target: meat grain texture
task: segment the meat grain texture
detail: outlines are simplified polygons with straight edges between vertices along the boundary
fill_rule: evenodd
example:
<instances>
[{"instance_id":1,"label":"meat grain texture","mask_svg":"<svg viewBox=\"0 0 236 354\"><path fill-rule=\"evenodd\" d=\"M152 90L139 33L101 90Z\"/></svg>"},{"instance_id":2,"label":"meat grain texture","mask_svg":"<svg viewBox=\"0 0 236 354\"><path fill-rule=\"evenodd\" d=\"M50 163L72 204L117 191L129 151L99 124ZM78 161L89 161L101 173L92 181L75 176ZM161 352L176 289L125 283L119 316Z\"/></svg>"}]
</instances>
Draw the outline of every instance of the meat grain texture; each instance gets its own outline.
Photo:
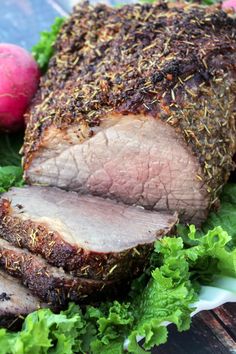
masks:
<instances>
[{"instance_id":1,"label":"meat grain texture","mask_svg":"<svg viewBox=\"0 0 236 354\"><path fill-rule=\"evenodd\" d=\"M141 205L148 209L179 211L181 221L193 222L199 224L206 218L209 208L218 203L218 194L233 168L232 156L235 151L236 40L236 21L217 7L202 7L198 5L188 5L168 8L168 4L143 4L129 5L119 8L111 8L104 5L90 6L87 2L78 5L62 28L55 46L55 54L50 62L48 71L41 81L40 89L27 116L28 123L24 147L24 163L25 177L28 183L41 183L118 200L126 204Z\"/></svg>"},{"instance_id":2,"label":"meat grain texture","mask_svg":"<svg viewBox=\"0 0 236 354\"><path fill-rule=\"evenodd\" d=\"M53 265L63 268L75 276L104 280L118 280L131 278L139 274L148 261L155 240L170 232L173 228L177 221L177 216L168 214L160 213L126 205L113 201L91 196L78 196L77 193L63 191L57 188L32 186L23 188L15 188L3 194L0 203L0 236L17 247L26 248L32 252L40 255Z\"/></svg>"}]
</instances>

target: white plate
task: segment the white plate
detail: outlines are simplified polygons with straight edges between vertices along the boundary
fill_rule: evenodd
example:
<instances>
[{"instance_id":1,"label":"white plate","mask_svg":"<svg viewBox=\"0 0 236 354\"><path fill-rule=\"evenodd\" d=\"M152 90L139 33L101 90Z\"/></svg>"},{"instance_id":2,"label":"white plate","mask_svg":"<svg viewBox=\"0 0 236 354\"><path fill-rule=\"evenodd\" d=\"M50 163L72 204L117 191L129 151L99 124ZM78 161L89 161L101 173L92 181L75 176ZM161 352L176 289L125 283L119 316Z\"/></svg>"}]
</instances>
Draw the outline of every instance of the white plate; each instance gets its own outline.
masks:
<instances>
[{"instance_id":1,"label":"white plate","mask_svg":"<svg viewBox=\"0 0 236 354\"><path fill-rule=\"evenodd\" d=\"M236 302L236 279L228 277L217 277L214 281L210 286L202 286L201 291L199 297L199 301L192 305L197 308L192 314L192 316L201 311L205 310L209 310L217 307L227 302Z\"/></svg>"},{"instance_id":2,"label":"white plate","mask_svg":"<svg viewBox=\"0 0 236 354\"><path fill-rule=\"evenodd\" d=\"M199 300L191 306L196 309L192 312L191 316L195 315L201 311L206 310L210 310L222 305L223 304L229 302L236 302L236 278L226 277L217 277L211 285L212 286L202 286L199 296ZM124 349L127 349L129 342L128 338L124 343ZM140 341L144 338L142 336L138 336L136 341ZM169 326L170 322L164 322L163 325Z\"/></svg>"}]
</instances>

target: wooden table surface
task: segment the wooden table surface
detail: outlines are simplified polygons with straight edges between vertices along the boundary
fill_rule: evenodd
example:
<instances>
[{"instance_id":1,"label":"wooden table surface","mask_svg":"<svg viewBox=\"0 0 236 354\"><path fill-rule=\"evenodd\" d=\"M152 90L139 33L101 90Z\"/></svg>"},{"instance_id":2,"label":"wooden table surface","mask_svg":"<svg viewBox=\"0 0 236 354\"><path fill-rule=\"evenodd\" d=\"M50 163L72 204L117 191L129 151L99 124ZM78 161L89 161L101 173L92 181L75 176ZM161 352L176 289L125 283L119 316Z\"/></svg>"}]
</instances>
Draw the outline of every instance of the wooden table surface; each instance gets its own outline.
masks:
<instances>
[{"instance_id":1,"label":"wooden table surface","mask_svg":"<svg viewBox=\"0 0 236 354\"><path fill-rule=\"evenodd\" d=\"M201 313L193 318L191 329L188 332L178 333L174 326L170 326L170 331L168 343L153 350L152 353L167 354L209 354L207 353L221 354L236 353L236 303L224 305L212 311L206 311ZM56 16L66 16L72 7L76 0L0 0L1 9L0 12L0 42L11 42L22 46L29 50L39 40L39 32L43 30L48 29Z\"/></svg>"}]
</instances>

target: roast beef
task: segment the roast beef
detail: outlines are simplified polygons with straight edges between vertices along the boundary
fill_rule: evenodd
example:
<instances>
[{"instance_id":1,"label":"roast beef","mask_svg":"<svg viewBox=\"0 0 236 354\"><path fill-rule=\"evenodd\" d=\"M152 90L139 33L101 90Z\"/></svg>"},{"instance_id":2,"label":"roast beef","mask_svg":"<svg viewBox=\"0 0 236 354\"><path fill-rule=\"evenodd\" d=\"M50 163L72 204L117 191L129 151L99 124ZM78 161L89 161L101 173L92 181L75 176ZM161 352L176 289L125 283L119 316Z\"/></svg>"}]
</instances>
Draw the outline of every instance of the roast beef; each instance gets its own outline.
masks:
<instances>
[{"instance_id":1,"label":"roast beef","mask_svg":"<svg viewBox=\"0 0 236 354\"><path fill-rule=\"evenodd\" d=\"M181 221L200 223L206 216L211 205L217 205L217 196L233 168L232 156L235 150L236 40L236 21L216 7L203 7L195 4L168 8L168 4L137 4L114 8L103 5L94 6L84 3L78 5L62 28L55 46L55 54L50 62L48 71L41 81L40 88L34 103L27 116L28 123L24 147L24 163L25 177L28 183L40 183L118 200L128 204L141 205L148 209L179 211Z\"/></svg>"},{"instance_id":2,"label":"roast beef","mask_svg":"<svg viewBox=\"0 0 236 354\"><path fill-rule=\"evenodd\" d=\"M129 206L113 201L91 196L79 195L73 192L68 192L52 187L33 187L15 188L2 195L0 202L0 236L19 247L28 248L31 252L42 255L50 263L71 272L76 276L98 279L120 280L137 275L140 270L142 270L153 247L153 242L170 231L177 221L177 216L168 214L148 211L142 208ZM30 267L26 266L27 271L31 274Z\"/></svg>"},{"instance_id":3,"label":"roast beef","mask_svg":"<svg viewBox=\"0 0 236 354\"><path fill-rule=\"evenodd\" d=\"M66 306L70 300L80 304L100 300L112 296L116 296L119 291L124 288L122 283L107 281L108 282L98 280L74 277L65 273L63 269L51 266L41 257L31 253L27 250L12 246L10 243L0 238L0 265L8 274L20 279L21 283L30 289L34 295L36 295L43 301L54 308L60 308Z\"/></svg>"},{"instance_id":4,"label":"roast beef","mask_svg":"<svg viewBox=\"0 0 236 354\"><path fill-rule=\"evenodd\" d=\"M22 317L40 308L46 306L39 299L37 296L33 296L28 289L22 286L19 281L10 276L1 270L0 271L0 327L7 327L11 329L16 327L16 324L21 323Z\"/></svg>"}]
</instances>

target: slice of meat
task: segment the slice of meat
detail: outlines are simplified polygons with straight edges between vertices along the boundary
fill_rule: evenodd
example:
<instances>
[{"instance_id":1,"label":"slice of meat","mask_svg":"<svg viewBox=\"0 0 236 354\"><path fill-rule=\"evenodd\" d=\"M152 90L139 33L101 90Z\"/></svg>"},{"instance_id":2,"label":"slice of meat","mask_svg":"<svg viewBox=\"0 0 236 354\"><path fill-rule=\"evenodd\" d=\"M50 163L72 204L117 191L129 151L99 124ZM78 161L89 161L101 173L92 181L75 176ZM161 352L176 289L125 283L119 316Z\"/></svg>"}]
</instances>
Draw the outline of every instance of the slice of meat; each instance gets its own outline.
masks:
<instances>
[{"instance_id":1,"label":"slice of meat","mask_svg":"<svg viewBox=\"0 0 236 354\"><path fill-rule=\"evenodd\" d=\"M63 269L51 266L41 257L29 252L28 250L18 248L13 246L8 242L0 238L0 265L8 274L20 279L22 284L29 288L33 294L38 296L43 301L55 308L61 308L68 304L69 301L73 301L77 303L84 303L101 300L111 296L117 295L117 291L122 290L122 285L117 282L93 280L90 279L74 277L64 272Z\"/></svg>"},{"instance_id":2,"label":"slice of meat","mask_svg":"<svg viewBox=\"0 0 236 354\"><path fill-rule=\"evenodd\" d=\"M96 279L123 279L137 275L143 268L152 249L155 240L169 232L177 222L177 216L168 214L148 211L138 207L134 207L92 196L79 195L73 192L67 192L56 188L31 186L23 188L14 188L3 195L0 203L0 236L19 247L24 247L35 253L40 254L52 264L70 271L75 275Z\"/></svg>"},{"instance_id":3,"label":"slice of meat","mask_svg":"<svg viewBox=\"0 0 236 354\"><path fill-rule=\"evenodd\" d=\"M44 152L33 161L30 170L31 182L57 185L58 187L111 198L119 200L126 204L132 204L141 205L147 208L162 211L171 211L178 210L182 218L186 216L188 221L195 220L204 220L209 203L209 196L204 185L202 172L196 159L184 142L172 128L160 121L150 117L149 119L141 116L128 115L123 117L106 118L112 120L113 125L106 128L99 131L91 138L80 144L79 138L75 144L74 134L78 127L73 127L64 132L51 128L44 136Z\"/></svg>"},{"instance_id":4,"label":"slice of meat","mask_svg":"<svg viewBox=\"0 0 236 354\"><path fill-rule=\"evenodd\" d=\"M29 290L23 286L21 284L18 280L12 277L1 270L0 271L0 327L6 327L11 329L16 327L16 324L21 323L22 317L42 307L45 307L46 305L40 301L40 300L37 296L33 296Z\"/></svg>"},{"instance_id":5,"label":"slice of meat","mask_svg":"<svg viewBox=\"0 0 236 354\"><path fill-rule=\"evenodd\" d=\"M235 151L236 135L235 129L236 95L236 21L216 7L203 7L195 4L168 8L168 4L138 4L115 8L100 5L93 7L84 3L78 5L63 27L55 46L55 54L50 62L48 71L41 81L39 92L29 112L24 148L24 167L26 180L30 183L41 183L118 200L128 204L141 205L148 209L178 211L181 220L198 224L205 219L211 205L216 204L218 193L234 167L232 156Z\"/></svg>"}]
</instances>

